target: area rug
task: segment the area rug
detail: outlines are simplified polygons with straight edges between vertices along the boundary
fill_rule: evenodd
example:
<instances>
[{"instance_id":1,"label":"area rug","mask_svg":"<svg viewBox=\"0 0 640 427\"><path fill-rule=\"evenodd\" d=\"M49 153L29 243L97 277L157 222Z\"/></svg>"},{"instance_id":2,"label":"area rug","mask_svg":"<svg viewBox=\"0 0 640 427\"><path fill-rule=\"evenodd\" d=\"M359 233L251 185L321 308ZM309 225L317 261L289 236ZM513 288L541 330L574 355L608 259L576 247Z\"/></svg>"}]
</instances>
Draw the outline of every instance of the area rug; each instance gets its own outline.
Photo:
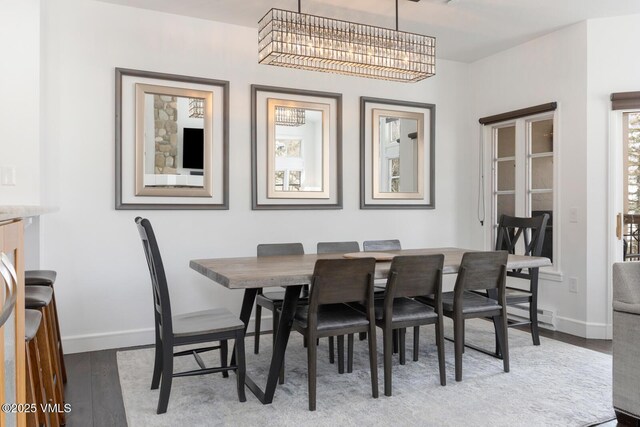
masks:
<instances>
[{"instance_id":1,"label":"area rug","mask_svg":"<svg viewBox=\"0 0 640 427\"><path fill-rule=\"evenodd\" d=\"M383 394L382 337L378 333L379 399L372 399L366 341L355 341L353 373L338 374L337 365L329 364L327 339L321 340L318 351L317 412L308 411L306 350L299 334L292 332L286 356L286 383L277 387L273 404L262 405L247 388L247 402L241 403L237 400L235 374L223 379L220 374L174 379L167 414L156 415L158 391L149 390L153 363L153 349L143 349L117 352L118 368L127 420L130 427L165 426L374 426L583 426L614 418L611 399L611 356L550 339L541 339L541 346L532 346L530 334L513 329L509 330L511 371L503 373L502 361L470 349L466 350L463 360L463 382L455 382L453 344L446 341L447 386L440 386L433 327L422 327L419 362L411 361L412 334L407 333L407 363L402 367L394 356L392 398ZM262 336L260 354L247 353L248 371L258 384L265 384L271 353L271 335ZM481 320L467 322L466 341L491 349L494 345L492 323ZM175 364L176 371L197 368L193 357L180 357ZM207 363L218 364L218 353L211 352ZM247 350L253 350L252 340L247 339ZM449 323L447 335L452 333Z\"/></svg>"}]
</instances>

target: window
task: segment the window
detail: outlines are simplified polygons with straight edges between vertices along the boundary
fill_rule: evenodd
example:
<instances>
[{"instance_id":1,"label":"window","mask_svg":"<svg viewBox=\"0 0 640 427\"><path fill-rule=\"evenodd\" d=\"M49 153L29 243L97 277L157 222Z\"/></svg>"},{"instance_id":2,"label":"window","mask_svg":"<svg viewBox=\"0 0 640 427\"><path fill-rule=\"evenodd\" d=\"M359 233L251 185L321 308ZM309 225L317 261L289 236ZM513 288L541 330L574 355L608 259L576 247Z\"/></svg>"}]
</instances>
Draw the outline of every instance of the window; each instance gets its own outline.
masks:
<instances>
[{"instance_id":1,"label":"window","mask_svg":"<svg viewBox=\"0 0 640 427\"><path fill-rule=\"evenodd\" d=\"M555 178L554 173L554 112L548 113L521 117L500 123L493 124L491 128L492 174L492 222L493 226L492 241L495 242L498 221L502 214L513 216L537 216L546 213L550 215L543 244L542 256L549 257L553 262L553 231Z\"/></svg>"}]
</instances>

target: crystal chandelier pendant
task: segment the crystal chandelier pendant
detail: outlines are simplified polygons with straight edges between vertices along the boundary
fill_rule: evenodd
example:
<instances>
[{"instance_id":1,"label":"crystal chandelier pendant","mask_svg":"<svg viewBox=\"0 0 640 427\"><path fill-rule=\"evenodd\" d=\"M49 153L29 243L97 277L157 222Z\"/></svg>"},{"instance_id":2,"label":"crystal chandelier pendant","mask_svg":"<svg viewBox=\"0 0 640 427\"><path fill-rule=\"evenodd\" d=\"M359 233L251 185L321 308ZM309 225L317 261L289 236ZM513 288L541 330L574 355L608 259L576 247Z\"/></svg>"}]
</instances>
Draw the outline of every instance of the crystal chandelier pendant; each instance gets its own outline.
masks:
<instances>
[{"instance_id":1,"label":"crystal chandelier pendant","mask_svg":"<svg viewBox=\"0 0 640 427\"><path fill-rule=\"evenodd\" d=\"M278 9L272 9L259 21L258 40L259 63L294 68L405 82L416 82L435 75L435 38L428 36L289 11Z\"/></svg>"}]
</instances>

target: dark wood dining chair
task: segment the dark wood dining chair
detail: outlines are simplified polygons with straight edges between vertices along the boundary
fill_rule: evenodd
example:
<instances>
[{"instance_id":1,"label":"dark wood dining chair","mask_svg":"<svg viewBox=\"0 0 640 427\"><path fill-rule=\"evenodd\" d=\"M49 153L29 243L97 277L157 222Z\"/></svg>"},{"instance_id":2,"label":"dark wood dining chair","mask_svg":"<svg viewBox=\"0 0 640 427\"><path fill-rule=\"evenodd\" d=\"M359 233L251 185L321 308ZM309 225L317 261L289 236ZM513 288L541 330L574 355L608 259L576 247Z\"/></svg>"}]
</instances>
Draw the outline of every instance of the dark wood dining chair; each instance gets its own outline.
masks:
<instances>
[{"instance_id":1,"label":"dark wood dining chair","mask_svg":"<svg viewBox=\"0 0 640 427\"><path fill-rule=\"evenodd\" d=\"M512 254L518 254L528 256L541 256L545 235L546 226L550 216L546 214L534 217L514 217L502 214L499 220L495 250L505 250ZM539 267L526 269L513 269L507 271L507 276L524 280L526 289L506 286L506 306L518 306L524 304L528 304L529 319L521 321L509 320L509 326L529 325L534 345L540 345L538 325L538 289Z\"/></svg>"},{"instance_id":2,"label":"dark wood dining chair","mask_svg":"<svg viewBox=\"0 0 640 427\"><path fill-rule=\"evenodd\" d=\"M334 242L331 241L327 242L318 242L316 247L317 251L317 254L343 254L347 253L360 252L360 247L358 241L346 241ZM344 335L337 336L338 368L339 373L344 373ZM352 373L353 360L354 334L348 334L347 341L348 352L347 363L347 372ZM334 354L334 336L328 337L330 361L333 365L335 359Z\"/></svg>"},{"instance_id":3,"label":"dark wood dining chair","mask_svg":"<svg viewBox=\"0 0 640 427\"><path fill-rule=\"evenodd\" d=\"M497 251L493 252L468 252L463 255L453 292L442 293L442 310L444 315L453 319L454 327L455 369L455 381L462 381L462 358L465 342L465 320L475 318L492 317L496 328L496 339L502 355L504 371L509 373L508 329L507 324L505 291L508 251ZM496 299L477 294L472 291L495 291L497 295ZM417 299L435 307L436 303L434 298L417 297Z\"/></svg>"},{"instance_id":4,"label":"dark wood dining chair","mask_svg":"<svg viewBox=\"0 0 640 427\"><path fill-rule=\"evenodd\" d=\"M368 252L382 251L395 250L400 250L402 249L400 241L397 239L392 239L390 240L371 240L363 242L363 251Z\"/></svg>"},{"instance_id":5,"label":"dark wood dining chair","mask_svg":"<svg viewBox=\"0 0 640 427\"><path fill-rule=\"evenodd\" d=\"M154 302L155 336L155 357L151 388L153 390L160 386L159 400L157 410L157 414L166 413L173 377L177 377L221 373L228 378L228 371L236 371L238 399L242 402L246 401L245 390L245 373L244 324L234 315L223 307L178 315L172 315L167 282L162 260L151 222L138 216L135 220L141 238L151 278ZM173 357L184 355L193 355L200 369L173 373ZM221 367L206 367L199 353L220 349ZM219 345L181 351L174 353L174 347L200 343L219 341ZM228 339L235 339L235 365L227 365Z\"/></svg>"},{"instance_id":6,"label":"dark wood dining chair","mask_svg":"<svg viewBox=\"0 0 640 427\"><path fill-rule=\"evenodd\" d=\"M285 291L272 291L264 292L261 288L256 296L255 329L254 353L258 355L261 329L261 320L262 308L272 311L272 324L273 340L275 341L276 332L279 321L278 309L282 308L282 303L284 299ZM257 257L273 256L304 255L304 246L300 243L278 243L276 244L261 244L257 245Z\"/></svg>"},{"instance_id":7,"label":"dark wood dining chair","mask_svg":"<svg viewBox=\"0 0 640 427\"><path fill-rule=\"evenodd\" d=\"M363 258L361 259L319 259L315 264L308 305L298 307L294 316L293 329L301 333L307 339L309 409L312 411L316 410L316 392L317 346L311 344L316 342L317 338L350 334L361 332L368 332L369 356L371 375L372 397L378 398L377 359L373 290L373 280L375 269L375 258ZM365 314L346 304L355 302L363 303L367 308Z\"/></svg>"},{"instance_id":8,"label":"dark wood dining chair","mask_svg":"<svg viewBox=\"0 0 640 427\"><path fill-rule=\"evenodd\" d=\"M392 396L392 375L393 331L410 327L418 328L422 325L435 324L440 380L441 385L446 385L442 300L442 273L444 261L444 254L437 255L407 256L398 256L393 259L388 277L385 296L384 300L376 299L374 303L376 323L383 330L384 378L384 390L386 396ZM434 307L415 301L412 297L430 297L434 302ZM417 335L414 342L414 361L418 358L419 343ZM400 347L404 347L404 334L400 334Z\"/></svg>"}]
</instances>

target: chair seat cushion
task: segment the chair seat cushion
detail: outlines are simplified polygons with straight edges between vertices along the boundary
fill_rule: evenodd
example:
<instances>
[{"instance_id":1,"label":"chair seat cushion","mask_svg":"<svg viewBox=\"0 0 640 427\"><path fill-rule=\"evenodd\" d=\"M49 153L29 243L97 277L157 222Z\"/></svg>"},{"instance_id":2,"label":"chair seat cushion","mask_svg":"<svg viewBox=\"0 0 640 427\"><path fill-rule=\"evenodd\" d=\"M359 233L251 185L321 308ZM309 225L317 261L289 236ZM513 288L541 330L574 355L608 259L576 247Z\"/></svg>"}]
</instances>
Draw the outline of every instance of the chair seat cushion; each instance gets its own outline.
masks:
<instances>
[{"instance_id":1,"label":"chair seat cushion","mask_svg":"<svg viewBox=\"0 0 640 427\"><path fill-rule=\"evenodd\" d=\"M437 315L432 307L414 300L407 298L397 298L394 300L393 309L392 322L423 321L429 319L437 319ZM374 302L375 316L376 320L382 320L384 313L384 300L375 300Z\"/></svg>"},{"instance_id":2,"label":"chair seat cushion","mask_svg":"<svg viewBox=\"0 0 640 427\"><path fill-rule=\"evenodd\" d=\"M41 323L42 317L41 312L37 310L27 309L25 312L25 341L31 341L36 334Z\"/></svg>"},{"instance_id":3,"label":"chair seat cushion","mask_svg":"<svg viewBox=\"0 0 640 427\"><path fill-rule=\"evenodd\" d=\"M351 327L366 326L369 324L366 315L344 304L331 304L327 305L323 305L318 308L318 332ZM308 310L309 306L305 305L297 308L294 319L302 328L307 328L308 314Z\"/></svg>"},{"instance_id":4,"label":"chair seat cushion","mask_svg":"<svg viewBox=\"0 0 640 427\"><path fill-rule=\"evenodd\" d=\"M462 310L463 314L479 313L493 311L501 308L497 301L477 294L472 292L464 291L463 296L463 308ZM442 300L443 310L446 312L452 312L453 308L454 292L446 292L442 294ZM430 305L435 305L434 299L430 297L421 297L420 300Z\"/></svg>"},{"instance_id":5,"label":"chair seat cushion","mask_svg":"<svg viewBox=\"0 0 640 427\"><path fill-rule=\"evenodd\" d=\"M25 286L25 307L29 309L35 309L40 308L46 306L50 303L52 298L53 292L52 288L48 287L40 286Z\"/></svg>"},{"instance_id":6,"label":"chair seat cushion","mask_svg":"<svg viewBox=\"0 0 640 427\"><path fill-rule=\"evenodd\" d=\"M29 285L52 286L56 279L57 275L56 271L52 270L26 270L25 273L25 285Z\"/></svg>"},{"instance_id":7,"label":"chair seat cushion","mask_svg":"<svg viewBox=\"0 0 640 427\"><path fill-rule=\"evenodd\" d=\"M281 307L284 300L285 295L285 291L274 291L270 292L265 292L256 296L256 303L261 306L268 306L272 305L277 308ZM308 292L303 292L300 296L298 301L306 303L308 300Z\"/></svg>"},{"instance_id":8,"label":"chair seat cushion","mask_svg":"<svg viewBox=\"0 0 640 427\"><path fill-rule=\"evenodd\" d=\"M532 293L527 291L513 288L506 288L505 296L506 295L507 304L522 303L529 302L530 298L532 297Z\"/></svg>"},{"instance_id":9,"label":"chair seat cushion","mask_svg":"<svg viewBox=\"0 0 640 427\"><path fill-rule=\"evenodd\" d=\"M226 309L221 308L206 310L174 316L172 317L174 336L178 337L183 336L190 336L218 332L230 331L240 329L244 329L244 324L240 321L238 317Z\"/></svg>"}]
</instances>

